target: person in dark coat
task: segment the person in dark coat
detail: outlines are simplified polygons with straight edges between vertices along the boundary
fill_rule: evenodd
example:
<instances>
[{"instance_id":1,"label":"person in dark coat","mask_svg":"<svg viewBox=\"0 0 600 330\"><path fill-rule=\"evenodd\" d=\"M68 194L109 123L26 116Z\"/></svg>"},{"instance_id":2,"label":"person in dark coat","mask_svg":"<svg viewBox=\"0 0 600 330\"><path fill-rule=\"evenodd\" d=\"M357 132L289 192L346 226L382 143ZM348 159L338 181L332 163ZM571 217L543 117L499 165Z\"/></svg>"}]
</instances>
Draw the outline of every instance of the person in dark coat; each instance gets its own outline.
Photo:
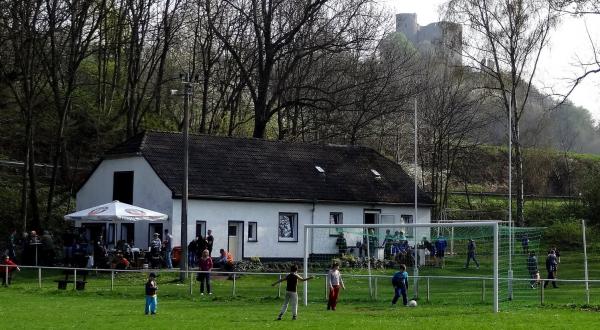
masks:
<instances>
[{"instance_id":1,"label":"person in dark coat","mask_svg":"<svg viewBox=\"0 0 600 330\"><path fill-rule=\"evenodd\" d=\"M188 263L189 267L195 267L196 265L197 256L198 248L198 242L199 238L195 237L188 245Z\"/></svg>"},{"instance_id":2,"label":"person in dark coat","mask_svg":"<svg viewBox=\"0 0 600 330\"><path fill-rule=\"evenodd\" d=\"M546 269L548 273L547 279L544 284L544 288L546 288L549 282L552 282L552 284L554 288L559 288L556 284L556 276L557 266L558 264L556 255L554 250L550 250L548 255L546 259Z\"/></svg>"}]
</instances>

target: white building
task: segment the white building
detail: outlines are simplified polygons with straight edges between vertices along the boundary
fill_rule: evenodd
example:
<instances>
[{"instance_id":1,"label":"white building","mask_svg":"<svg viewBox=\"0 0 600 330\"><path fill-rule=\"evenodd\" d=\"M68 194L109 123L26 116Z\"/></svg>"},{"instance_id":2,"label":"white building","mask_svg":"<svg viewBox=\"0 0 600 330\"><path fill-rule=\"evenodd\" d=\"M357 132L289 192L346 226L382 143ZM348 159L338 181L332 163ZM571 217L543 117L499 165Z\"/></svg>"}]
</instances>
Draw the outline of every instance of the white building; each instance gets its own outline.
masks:
<instances>
[{"instance_id":1,"label":"white building","mask_svg":"<svg viewBox=\"0 0 600 330\"><path fill-rule=\"evenodd\" d=\"M303 225L310 223L397 223L412 222L414 214L413 180L395 163L370 148L351 146L319 145L240 138L190 135L188 224L187 235L190 240L197 235L205 236L207 229L212 230L215 241L213 257L221 247L230 251L236 260L257 256L263 259L288 259L302 258L304 249ZM77 192L77 210L116 200L168 214L169 220L158 223L143 221L114 228L100 224L82 224L92 236L104 234L109 244L115 241L112 232L116 229L116 239L134 240L137 247L147 247L150 237L156 232L162 234L164 229L169 229L174 236L175 246L180 245L181 195L183 179L183 139L180 133L144 132L130 139L109 151ZM310 241L312 254L330 254L337 252L335 245L336 237L325 231L316 232ZM418 222L430 222L431 200L426 194L419 192ZM348 245L354 245L361 238L348 235Z\"/></svg>"}]
</instances>

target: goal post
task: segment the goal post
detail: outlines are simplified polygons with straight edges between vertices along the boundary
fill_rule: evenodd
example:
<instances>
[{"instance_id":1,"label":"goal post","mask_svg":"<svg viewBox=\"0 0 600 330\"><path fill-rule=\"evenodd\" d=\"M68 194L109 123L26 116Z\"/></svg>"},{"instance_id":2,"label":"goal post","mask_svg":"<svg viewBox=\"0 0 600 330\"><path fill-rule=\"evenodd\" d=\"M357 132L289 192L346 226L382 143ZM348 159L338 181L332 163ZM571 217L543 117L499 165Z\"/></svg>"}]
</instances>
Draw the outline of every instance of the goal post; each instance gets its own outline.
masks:
<instances>
[{"instance_id":1,"label":"goal post","mask_svg":"<svg viewBox=\"0 0 600 330\"><path fill-rule=\"evenodd\" d=\"M492 278L493 298L493 312L499 312L499 221L467 221L465 222L439 223L397 223L375 224L304 224L304 247L303 274L305 278L309 276L309 264L310 252L313 247L313 242L321 237L315 237L314 230L321 229L333 230L340 232L355 230L365 234L358 234L368 236L372 233L368 230L393 229L411 231L414 237L410 241L415 243L414 251L416 256L417 247L416 242L420 234L433 228L442 228L447 229L477 227L490 229L493 243L492 253L492 263L493 273ZM304 304L308 306L308 292L309 280L304 285L303 298L304 296ZM370 283L371 279L370 262L367 262L368 266L368 278ZM419 260L416 257L414 262L417 269ZM368 251L372 249L367 248L367 257L371 258ZM367 237L365 246L369 244L369 240ZM421 232L416 230L421 228Z\"/></svg>"}]
</instances>

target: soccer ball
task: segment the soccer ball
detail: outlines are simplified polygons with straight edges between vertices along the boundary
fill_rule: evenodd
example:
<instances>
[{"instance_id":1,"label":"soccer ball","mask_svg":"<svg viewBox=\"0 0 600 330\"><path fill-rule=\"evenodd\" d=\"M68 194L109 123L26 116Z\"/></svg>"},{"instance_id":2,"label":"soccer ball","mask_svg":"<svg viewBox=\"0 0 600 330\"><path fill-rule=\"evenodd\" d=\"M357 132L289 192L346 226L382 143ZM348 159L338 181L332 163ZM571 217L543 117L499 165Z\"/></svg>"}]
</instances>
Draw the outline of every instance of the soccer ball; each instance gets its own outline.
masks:
<instances>
[{"instance_id":1,"label":"soccer ball","mask_svg":"<svg viewBox=\"0 0 600 330\"><path fill-rule=\"evenodd\" d=\"M410 300L407 305L409 307L417 307L417 302L414 300Z\"/></svg>"}]
</instances>

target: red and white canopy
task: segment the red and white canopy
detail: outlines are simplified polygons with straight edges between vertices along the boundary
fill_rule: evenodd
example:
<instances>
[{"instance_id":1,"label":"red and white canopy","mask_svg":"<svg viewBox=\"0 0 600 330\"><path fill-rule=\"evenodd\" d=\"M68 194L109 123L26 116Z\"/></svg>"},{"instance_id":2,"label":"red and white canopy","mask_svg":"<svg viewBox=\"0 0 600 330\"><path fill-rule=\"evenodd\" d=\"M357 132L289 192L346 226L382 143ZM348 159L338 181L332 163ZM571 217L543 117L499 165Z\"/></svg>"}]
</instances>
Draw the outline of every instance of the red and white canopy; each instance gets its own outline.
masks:
<instances>
[{"instance_id":1,"label":"red and white canopy","mask_svg":"<svg viewBox=\"0 0 600 330\"><path fill-rule=\"evenodd\" d=\"M115 222L122 221L136 221L141 220L154 221L167 220L168 216L164 214L136 206L116 201L79 211L64 216L64 220L81 221Z\"/></svg>"}]
</instances>

